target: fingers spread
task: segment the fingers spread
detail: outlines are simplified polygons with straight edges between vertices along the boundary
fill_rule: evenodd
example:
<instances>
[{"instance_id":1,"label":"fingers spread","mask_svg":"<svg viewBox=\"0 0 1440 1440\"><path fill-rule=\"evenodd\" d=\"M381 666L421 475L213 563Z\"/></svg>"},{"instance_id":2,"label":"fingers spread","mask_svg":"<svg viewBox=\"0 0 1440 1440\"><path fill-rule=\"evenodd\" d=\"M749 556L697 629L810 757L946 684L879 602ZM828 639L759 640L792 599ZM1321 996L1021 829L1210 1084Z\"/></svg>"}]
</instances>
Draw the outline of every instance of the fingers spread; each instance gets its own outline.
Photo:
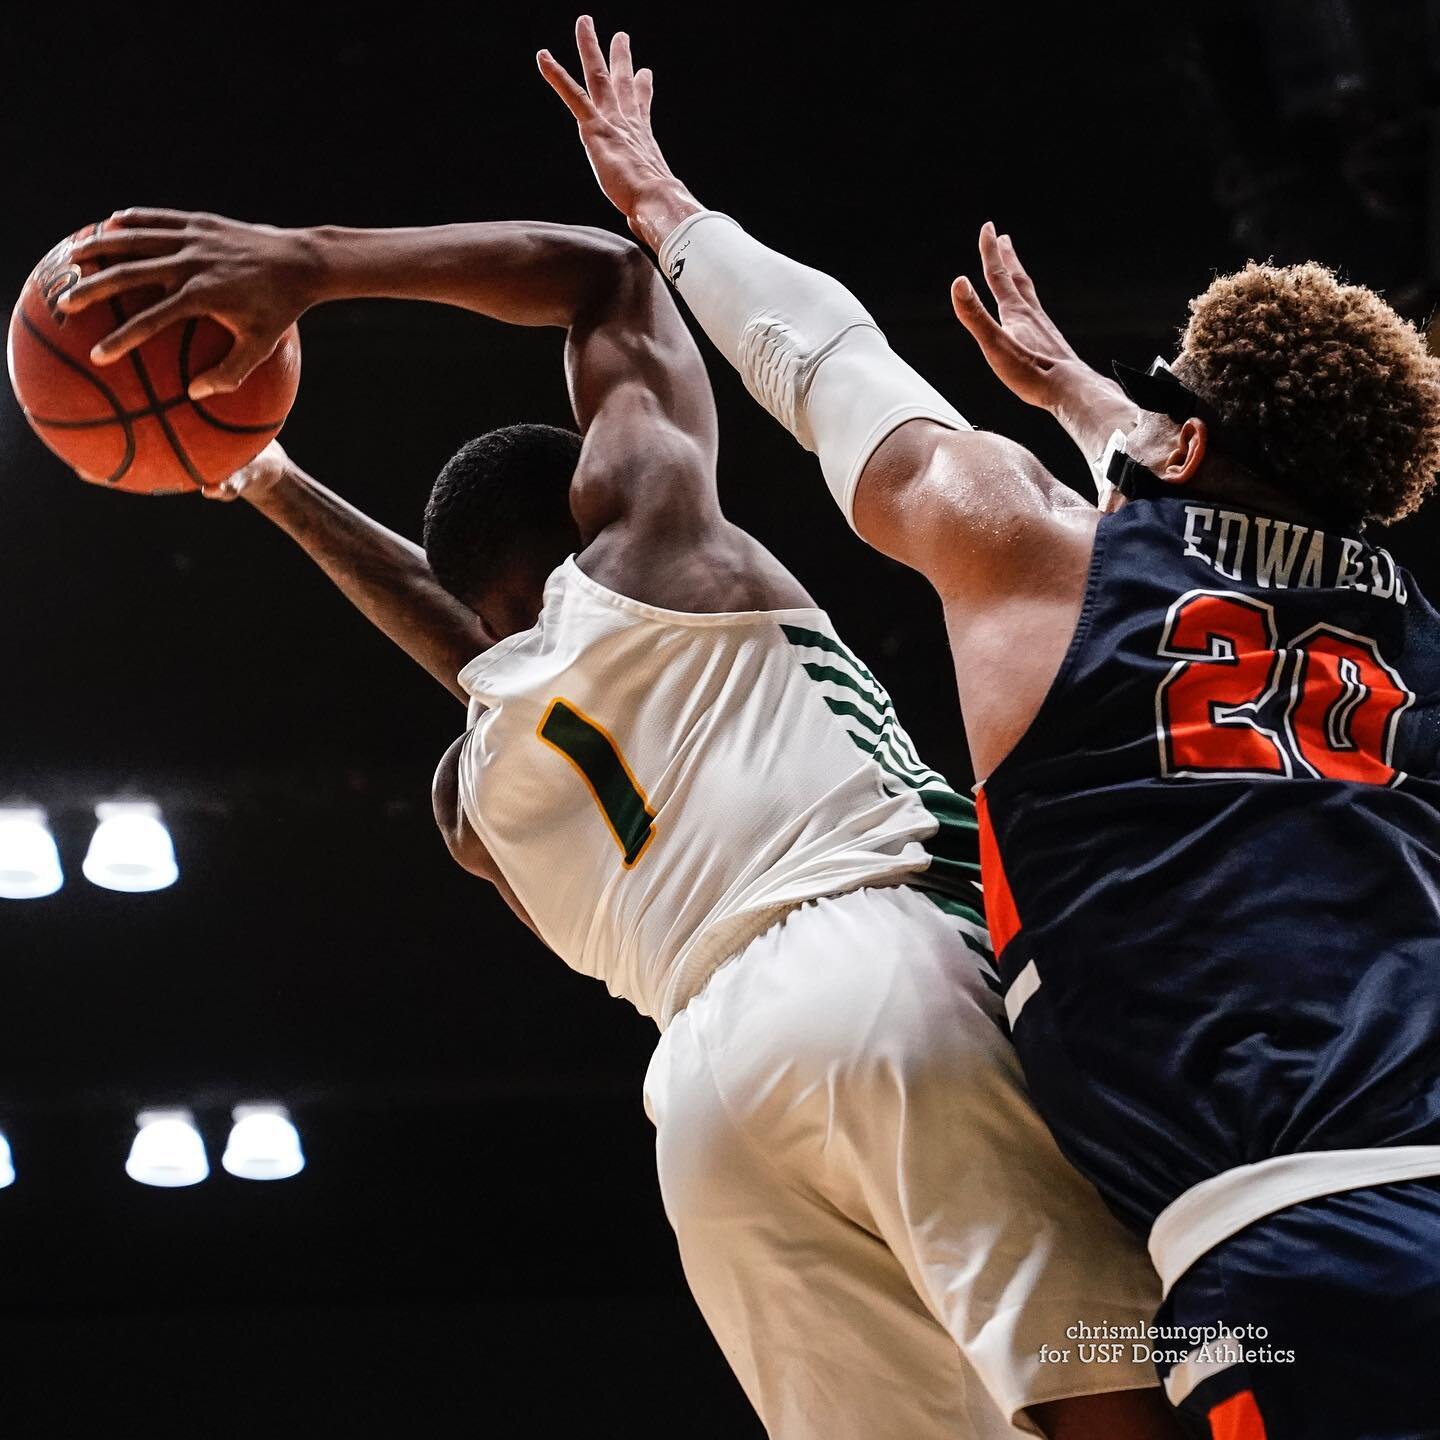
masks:
<instances>
[{"instance_id":1,"label":"fingers spread","mask_svg":"<svg viewBox=\"0 0 1440 1440\"><path fill-rule=\"evenodd\" d=\"M1020 293L1030 300L1035 300L1035 291L1031 279L1021 263L1011 237L1008 233L1000 236L1000 244L1006 265Z\"/></svg>"},{"instance_id":2,"label":"fingers spread","mask_svg":"<svg viewBox=\"0 0 1440 1440\"><path fill-rule=\"evenodd\" d=\"M537 64L545 79L565 103L577 121L583 122L595 116L595 108L586 91L546 49L537 53Z\"/></svg>"},{"instance_id":3,"label":"fingers spread","mask_svg":"<svg viewBox=\"0 0 1440 1440\"><path fill-rule=\"evenodd\" d=\"M1003 313L1005 305L1017 302L1020 298L1012 276L1006 264L1004 254L992 222L987 221L981 229L979 244L983 270L988 285Z\"/></svg>"},{"instance_id":4,"label":"fingers spread","mask_svg":"<svg viewBox=\"0 0 1440 1440\"><path fill-rule=\"evenodd\" d=\"M202 313L202 307L183 288L134 316L92 348L90 358L95 364L106 365L114 362L179 319Z\"/></svg>"},{"instance_id":5,"label":"fingers spread","mask_svg":"<svg viewBox=\"0 0 1440 1440\"><path fill-rule=\"evenodd\" d=\"M588 16L583 16L577 21L576 39L586 86L590 96L597 104L602 104L611 97L611 82L605 56L598 39L593 20Z\"/></svg>"},{"instance_id":6,"label":"fingers spread","mask_svg":"<svg viewBox=\"0 0 1440 1440\"><path fill-rule=\"evenodd\" d=\"M146 258L174 253L186 244L186 237L173 229L155 230L116 228L77 241L71 248L70 257L77 262L122 258Z\"/></svg>"},{"instance_id":7,"label":"fingers spread","mask_svg":"<svg viewBox=\"0 0 1440 1440\"><path fill-rule=\"evenodd\" d=\"M617 101L623 109L632 113L636 110L635 79L629 36L620 30L612 38L610 56L610 73Z\"/></svg>"},{"instance_id":8,"label":"fingers spread","mask_svg":"<svg viewBox=\"0 0 1440 1440\"><path fill-rule=\"evenodd\" d=\"M187 393L192 400L202 400L212 395L229 393L239 388L255 369L274 353L275 346L266 348L238 337L229 354L218 364L192 380Z\"/></svg>"},{"instance_id":9,"label":"fingers spread","mask_svg":"<svg viewBox=\"0 0 1440 1440\"><path fill-rule=\"evenodd\" d=\"M107 224L128 227L161 228L181 228L196 218L203 218L196 212L187 212L178 210L152 207L131 207L113 213Z\"/></svg>"},{"instance_id":10,"label":"fingers spread","mask_svg":"<svg viewBox=\"0 0 1440 1440\"><path fill-rule=\"evenodd\" d=\"M653 97L653 72L648 68L642 68L635 76L635 96L639 114L648 126L650 122Z\"/></svg>"},{"instance_id":11,"label":"fingers spread","mask_svg":"<svg viewBox=\"0 0 1440 1440\"><path fill-rule=\"evenodd\" d=\"M958 317L969 326L974 319L982 317L994 324L978 294L973 284L967 276L961 275L953 281L951 289L952 304Z\"/></svg>"},{"instance_id":12,"label":"fingers spread","mask_svg":"<svg viewBox=\"0 0 1440 1440\"><path fill-rule=\"evenodd\" d=\"M957 318L977 342L988 358L994 353L1013 352L1014 346L1000 324L992 317L968 277L961 276L954 281L951 292L952 304Z\"/></svg>"},{"instance_id":13,"label":"fingers spread","mask_svg":"<svg viewBox=\"0 0 1440 1440\"><path fill-rule=\"evenodd\" d=\"M159 286L167 290L172 289L186 278L181 265L169 256L117 265L81 280L59 299L59 308L66 313L78 312L97 302L134 289Z\"/></svg>"}]
</instances>

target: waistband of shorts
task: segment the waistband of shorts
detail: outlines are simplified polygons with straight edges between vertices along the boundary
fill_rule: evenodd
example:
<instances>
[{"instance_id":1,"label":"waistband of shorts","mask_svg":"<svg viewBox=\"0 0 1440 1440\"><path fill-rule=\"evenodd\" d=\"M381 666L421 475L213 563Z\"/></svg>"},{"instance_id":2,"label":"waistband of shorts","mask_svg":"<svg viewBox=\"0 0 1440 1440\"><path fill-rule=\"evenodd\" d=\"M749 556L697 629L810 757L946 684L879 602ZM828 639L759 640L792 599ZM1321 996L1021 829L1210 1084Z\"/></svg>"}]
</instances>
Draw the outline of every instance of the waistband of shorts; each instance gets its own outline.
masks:
<instances>
[{"instance_id":1,"label":"waistband of shorts","mask_svg":"<svg viewBox=\"0 0 1440 1440\"><path fill-rule=\"evenodd\" d=\"M1209 1250L1252 1223L1289 1206L1334 1193L1440 1175L1440 1146L1400 1146L1349 1150L1312 1151L1280 1156L1224 1171L1182 1193L1157 1216L1149 1234L1148 1249L1166 1295L1178 1279Z\"/></svg>"},{"instance_id":2,"label":"waistband of shorts","mask_svg":"<svg viewBox=\"0 0 1440 1440\"><path fill-rule=\"evenodd\" d=\"M662 1033L669 1025L702 990L714 973L787 915L810 901L792 900L741 913L721 921L705 931L679 959L671 972L657 1016L657 1022Z\"/></svg>"}]
</instances>

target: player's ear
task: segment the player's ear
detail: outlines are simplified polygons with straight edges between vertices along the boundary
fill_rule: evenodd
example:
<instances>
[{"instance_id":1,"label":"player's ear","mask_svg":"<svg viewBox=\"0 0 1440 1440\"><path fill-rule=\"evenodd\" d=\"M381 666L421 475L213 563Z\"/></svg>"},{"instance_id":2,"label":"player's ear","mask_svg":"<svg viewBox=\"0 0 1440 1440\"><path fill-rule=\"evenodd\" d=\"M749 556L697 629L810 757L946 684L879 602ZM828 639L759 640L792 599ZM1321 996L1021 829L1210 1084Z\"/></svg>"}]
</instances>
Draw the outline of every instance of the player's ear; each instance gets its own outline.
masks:
<instances>
[{"instance_id":1,"label":"player's ear","mask_svg":"<svg viewBox=\"0 0 1440 1440\"><path fill-rule=\"evenodd\" d=\"M1160 478L1170 484L1179 486L1187 484L1193 479L1204 459L1208 449L1208 435L1205 423L1198 418L1189 418L1181 425L1176 433L1160 470Z\"/></svg>"}]
</instances>

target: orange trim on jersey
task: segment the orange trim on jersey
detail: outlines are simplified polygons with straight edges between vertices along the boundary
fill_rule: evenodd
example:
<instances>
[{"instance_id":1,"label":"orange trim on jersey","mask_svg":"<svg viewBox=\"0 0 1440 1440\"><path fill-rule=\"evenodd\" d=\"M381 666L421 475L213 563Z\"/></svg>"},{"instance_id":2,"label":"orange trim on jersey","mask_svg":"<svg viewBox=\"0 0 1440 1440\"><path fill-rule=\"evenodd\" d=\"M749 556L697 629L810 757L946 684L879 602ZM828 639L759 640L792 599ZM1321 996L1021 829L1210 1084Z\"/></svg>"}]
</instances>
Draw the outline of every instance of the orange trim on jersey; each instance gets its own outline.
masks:
<instances>
[{"instance_id":1,"label":"orange trim on jersey","mask_svg":"<svg viewBox=\"0 0 1440 1440\"><path fill-rule=\"evenodd\" d=\"M1004 869L988 812L987 798L982 787L976 793L975 798L978 826L981 878L986 919L995 954L998 958L1021 928L1021 922Z\"/></svg>"},{"instance_id":2,"label":"orange trim on jersey","mask_svg":"<svg viewBox=\"0 0 1440 1440\"><path fill-rule=\"evenodd\" d=\"M1207 1414L1213 1440L1267 1440L1267 1433L1253 1393L1247 1389L1212 1408Z\"/></svg>"}]
</instances>

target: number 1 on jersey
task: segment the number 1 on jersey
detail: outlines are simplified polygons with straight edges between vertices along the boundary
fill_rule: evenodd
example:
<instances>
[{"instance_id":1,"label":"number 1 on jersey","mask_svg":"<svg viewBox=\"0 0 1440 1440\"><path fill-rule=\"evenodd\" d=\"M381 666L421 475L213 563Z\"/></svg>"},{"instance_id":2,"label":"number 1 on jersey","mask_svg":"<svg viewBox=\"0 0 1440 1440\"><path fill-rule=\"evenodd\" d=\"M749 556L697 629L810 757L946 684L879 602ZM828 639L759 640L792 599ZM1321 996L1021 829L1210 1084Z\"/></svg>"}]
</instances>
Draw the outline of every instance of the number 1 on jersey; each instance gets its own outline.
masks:
<instances>
[{"instance_id":1,"label":"number 1 on jersey","mask_svg":"<svg viewBox=\"0 0 1440 1440\"><path fill-rule=\"evenodd\" d=\"M637 783L612 737L601 725L558 696L549 703L536 732L539 739L564 756L578 772L591 793L622 854L624 867L631 868L639 861L655 835L654 816L645 793Z\"/></svg>"}]
</instances>

